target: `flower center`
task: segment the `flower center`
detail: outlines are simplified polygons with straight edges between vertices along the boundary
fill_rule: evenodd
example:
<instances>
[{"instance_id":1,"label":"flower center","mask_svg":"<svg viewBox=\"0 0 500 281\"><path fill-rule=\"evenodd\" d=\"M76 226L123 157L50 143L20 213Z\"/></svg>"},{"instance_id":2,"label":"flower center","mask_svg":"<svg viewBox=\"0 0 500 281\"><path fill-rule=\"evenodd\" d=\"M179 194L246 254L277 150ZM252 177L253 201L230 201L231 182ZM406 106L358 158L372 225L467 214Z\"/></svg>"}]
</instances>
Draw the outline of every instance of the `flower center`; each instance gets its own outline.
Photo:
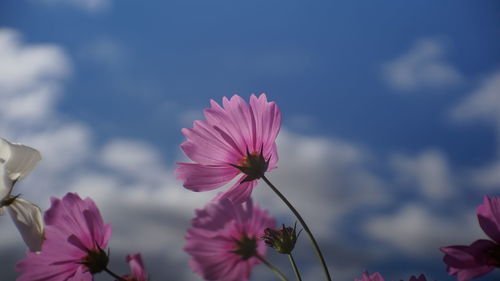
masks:
<instances>
[{"instance_id":1,"label":"flower center","mask_svg":"<svg viewBox=\"0 0 500 281\"><path fill-rule=\"evenodd\" d=\"M230 164L230 165L239 169L243 173L247 175L247 176L242 182L252 181L261 178L267 170L269 165L269 159L266 160L263 155L262 149L258 154L257 152L251 153L247 149L247 155L241 159L237 165Z\"/></svg>"},{"instance_id":2,"label":"flower center","mask_svg":"<svg viewBox=\"0 0 500 281\"><path fill-rule=\"evenodd\" d=\"M10 195L8 196L2 200L0 202L0 207L7 206L11 205L20 195L16 195L14 196Z\"/></svg>"},{"instance_id":3,"label":"flower center","mask_svg":"<svg viewBox=\"0 0 500 281\"><path fill-rule=\"evenodd\" d=\"M256 248L257 250L257 243L256 239L243 235L243 237L239 240L234 239L236 243L236 247L232 252L236 254L241 256L244 260L246 260L257 255Z\"/></svg>"},{"instance_id":4,"label":"flower center","mask_svg":"<svg viewBox=\"0 0 500 281\"><path fill-rule=\"evenodd\" d=\"M109 258L106 252L101 249L96 249L98 250L89 250L87 256L84 257L79 263L84 265L88 268L89 272L93 274L98 273L102 271L107 267L109 260Z\"/></svg>"},{"instance_id":5,"label":"flower center","mask_svg":"<svg viewBox=\"0 0 500 281\"><path fill-rule=\"evenodd\" d=\"M498 267L500 267L500 245L498 245L496 246L486 250L487 257L486 264Z\"/></svg>"}]
</instances>

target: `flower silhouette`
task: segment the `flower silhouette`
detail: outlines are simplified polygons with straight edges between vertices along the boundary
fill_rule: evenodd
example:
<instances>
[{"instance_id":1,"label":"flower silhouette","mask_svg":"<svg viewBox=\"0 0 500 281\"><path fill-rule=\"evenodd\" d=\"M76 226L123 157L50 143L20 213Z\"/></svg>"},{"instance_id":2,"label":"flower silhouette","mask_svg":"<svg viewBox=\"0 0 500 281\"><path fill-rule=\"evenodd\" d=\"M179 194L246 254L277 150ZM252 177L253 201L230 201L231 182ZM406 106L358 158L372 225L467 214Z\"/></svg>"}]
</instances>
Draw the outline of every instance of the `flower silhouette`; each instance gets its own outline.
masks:
<instances>
[{"instance_id":1,"label":"flower silhouette","mask_svg":"<svg viewBox=\"0 0 500 281\"><path fill-rule=\"evenodd\" d=\"M180 145L186 156L197 163L177 163L178 167L175 171L179 179L183 181L186 188L195 191L206 191L215 189L226 184L238 175L243 174L229 190L218 195L217 199L228 198L237 202L243 202L248 199L259 178L263 176L265 172L275 168L278 158L275 140L280 130L281 113L277 106L274 102L268 102L265 93L258 97L251 95L249 105L240 96L234 95L231 99L223 98L223 107L212 100L211 107L204 111L206 120L195 120L192 129L184 128L182 132L187 140Z\"/></svg>"}]
</instances>

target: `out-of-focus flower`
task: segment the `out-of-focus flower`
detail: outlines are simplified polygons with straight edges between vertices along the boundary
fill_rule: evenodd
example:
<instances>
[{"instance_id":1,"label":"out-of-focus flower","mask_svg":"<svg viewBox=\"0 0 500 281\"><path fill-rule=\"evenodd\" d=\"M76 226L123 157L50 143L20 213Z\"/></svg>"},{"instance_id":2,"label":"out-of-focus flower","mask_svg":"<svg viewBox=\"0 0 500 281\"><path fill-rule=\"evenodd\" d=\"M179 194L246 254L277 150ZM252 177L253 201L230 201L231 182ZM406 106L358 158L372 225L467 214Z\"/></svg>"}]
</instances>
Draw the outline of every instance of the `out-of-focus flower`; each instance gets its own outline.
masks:
<instances>
[{"instance_id":1,"label":"out-of-focus flower","mask_svg":"<svg viewBox=\"0 0 500 281\"><path fill-rule=\"evenodd\" d=\"M51 206L45 213L45 239L40 253L27 252L27 257L16 264L16 269L20 274L16 281L52 280L63 281L69 280L88 281L93 280L93 274L103 271L108 263L108 255L104 250L107 246L111 233L111 226L104 223L99 211L94 202L89 198L82 200L76 193L68 193L61 199L51 198Z\"/></svg>"},{"instance_id":2,"label":"out-of-focus flower","mask_svg":"<svg viewBox=\"0 0 500 281\"><path fill-rule=\"evenodd\" d=\"M297 240L298 236L296 229L296 223L293 228L291 227L287 227L286 228L284 224L281 229L276 229L268 228L264 230L265 235L262 237L267 245L271 247L277 251L282 254L290 254L293 250Z\"/></svg>"},{"instance_id":3,"label":"out-of-focus flower","mask_svg":"<svg viewBox=\"0 0 500 281\"><path fill-rule=\"evenodd\" d=\"M260 259L264 257L266 252L265 244L260 238L264 233L264 229L275 226L275 219L269 216L267 211L261 210L258 206L254 206L251 199L241 204L226 199L216 202L211 202L204 209L196 211L196 216L192 221L192 227L187 231L185 251L191 255L190 264L194 272L209 280L232 281L245 281L249 279L252 267L260 263Z\"/></svg>"},{"instance_id":4,"label":"out-of-focus flower","mask_svg":"<svg viewBox=\"0 0 500 281\"><path fill-rule=\"evenodd\" d=\"M24 241L31 251L40 251L43 240L43 221L40 208L34 204L16 195L11 194L15 183L28 175L41 158L40 154L36 149L19 144L12 143L0 137L0 215L4 215L4 209L7 209L12 219L19 231Z\"/></svg>"},{"instance_id":5,"label":"out-of-focus flower","mask_svg":"<svg viewBox=\"0 0 500 281\"><path fill-rule=\"evenodd\" d=\"M384 281L383 277L377 272L374 272L376 273L370 275L368 272L369 271L364 270L362 278L358 279L355 279L355 281ZM411 276L409 280L410 281L427 281L424 275L422 273L421 275L417 277L415 276Z\"/></svg>"},{"instance_id":6,"label":"out-of-focus flower","mask_svg":"<svg viewBox=\"0 0 500 281\"><path fill-rule=\"evenodd\" d=\"M128 281L147 281L148 279L146 271L140 254L135 254L133 255L127 255L126 260L127 264L128 263L131 270L131 274L127 275L124 275L123 278Z\"/></svg>"},{"instance_id":7,"label":"out-of-focus flower","mask_svg":"<svg viewBox=\"0 0 500 281\"><path fill-rule=\"evenodd\" d=\"M483 230L493 241L484 239L477 240L469 246L459 245L439 248L445 255L443 260L448 266L447 270L449 274L457 277L458 281L466 281L488 273L497 267L500 267L500 198L496 197L491 198L485 195L483 204L478 206L477 211L478 220L480 225Z\"/></svg>"},{"instance_id":8,"label":"out-of-focus flower","mask_svg":"<svg viewBox=\"0 0 500 281\"><path fill-rule=\"evenodd\" d=\"M188 157L196 163L177 163L178 167L175 171L179 179L183 181L186 188L195 191L206 191L215 189L227 183L239 174L243 174L235 184L227 191L219 195L216 199L228 198L237 202L243 202L248 199L259 178L263 176L265 172L275 168L278 158L275 140L280 130L281 118L281 113L277 106L274 102L268 102L265 94L261 94L258 98L251 94L249 105L240 96L235 95L230 99L224 97L222 107L211 99L211 108L204 110L206 121L195 120L192 129L184 128L182 132L187 140L181 144L181 148Z\"/></svg>"}]
</instances>

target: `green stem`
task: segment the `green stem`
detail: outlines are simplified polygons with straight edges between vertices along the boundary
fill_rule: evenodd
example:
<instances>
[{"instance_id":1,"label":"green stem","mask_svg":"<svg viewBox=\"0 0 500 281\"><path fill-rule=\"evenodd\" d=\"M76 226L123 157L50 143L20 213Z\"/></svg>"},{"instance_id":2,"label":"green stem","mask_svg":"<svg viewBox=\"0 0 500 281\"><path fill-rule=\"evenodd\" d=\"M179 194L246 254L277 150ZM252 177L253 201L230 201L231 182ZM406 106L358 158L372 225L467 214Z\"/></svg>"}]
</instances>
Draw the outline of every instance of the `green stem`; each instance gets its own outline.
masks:
<instances>
[{"instance_id":1,"label":"green stem","mask_svg":"<svg viewBox=\"0 0 500 281\"><path fill-rule=\"evenodd\" d=\"M289 259L291 263L296 277L298 281L302 281L302 279L299 271L294 259L292 255L292 253L288 254Z\"/></svg>"},{"instance_id":2,"label":"green stem","mask_svg":"<svg viewBox=\"0 0 500 281\"><path fill-rule=\"evenodd\" d=\"M120 281L128 281L124 279L123 278L116 274L106 267L104 270L106 272L112 276L113 277Z\"/></svg>"},{"instance_id":3,"label":"green stem","mask_svg":"<svg viewBox=\"0 0 500 281\"><path fill-rule=\"evenodd\" d=\"M312 243L317 255L320 260L327 281L331 281L332 279L325 261L318 244L309 228L297 210L293 206L279 190L262 174L262 178L266 183L280 198L289 208L300 222L304 230L307 234Z\"/></svg>"},{"instance_id":4,"label":"green stem","mask_svg":"<svg viewBox=\"0 0 500 281\"><path fill-rule=\"evenodd\" d=\"M257 254L255 257L261 261L263 263L272 271L283 281L288 281L288 280L279 270L264 258Z\"/></svg>"}]
</instances>

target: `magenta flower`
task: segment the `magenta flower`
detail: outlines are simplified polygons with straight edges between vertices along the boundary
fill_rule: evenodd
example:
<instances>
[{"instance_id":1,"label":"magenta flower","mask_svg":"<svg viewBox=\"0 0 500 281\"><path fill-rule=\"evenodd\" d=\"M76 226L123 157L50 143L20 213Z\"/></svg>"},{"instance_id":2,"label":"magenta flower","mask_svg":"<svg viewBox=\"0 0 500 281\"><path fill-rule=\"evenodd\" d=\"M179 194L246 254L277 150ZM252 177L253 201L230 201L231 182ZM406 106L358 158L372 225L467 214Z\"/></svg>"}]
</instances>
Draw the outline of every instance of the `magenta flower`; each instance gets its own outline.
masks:
<instances>
[{"instance_id":1,"label":"magenta flower","mask_svg":"<svg viewBox=\"0 0 500 281\"><path fill-rule=\"evenodd\" d=\"M131 274L129 275L124 275L123 278L128 281L147 281L148 279L146 271L140 254L135 254L133 255L127 255L126 260L127 264L128 263L131 270Z\"/></svg>"},{"instance_id":2,"label":"magenta flower","mask_svg":"<svg viewBox=\"0 0 500 281\"><path fill-rule=\"evenodd\" d=\"M259 178L263 176L265 172L275 168L278 158L275 140L280 130L281 118L281 113L277 106L274 102L268 102L265 94L261 94L258 98L252 94L250 98L250 104L246 103L240 96L234 95L231 99L223 98L223 108L211 99L211 107L204 110L206 121L196 120L192 129L183 128L182 132L187 140L180 146L185 154L196 163L177 163L178 167L175 171L179 179L183 181L186 188L195 191L206 191L215 189L226 184L239 174L243 174L235 184L227 191L219 195L216 199L228 198L237 202L243 202L248 199Z\"/></svg>"},{"instance_id":3,"label":"magenta flower","mask_svg":"<svg viewBox=\"0 0 500 281\"><path fill-rule=\"evenodd\" d=\"M459 281L466 281L491 272L496 267L500 267L500 198L496 197L492 198L485 196L482 204L478 206L477 211L478 220L480 225L483 230L493 241L484 239L477 240L469 246L462 245L443 247L439 249L445 254L443 261L449 266L447 268L449 275L456 276Z\"/></svg>"},{"instance_id":4,"label":"magenta flower","mask_svg":"<svg viewBox=\"0 0 500 281\"><path fill-rule=\"evenodd\" d=\"M192 227L187 231L185 251L191 255L190 264L194 272L209 280L232 281L245 281L249 279L252 267L260 263L266 252L265 242L260 238L264 233L264 229L275 226L275 219L269 216L267 211L262 210L256 205L254 206L251 199L241 204L225 199L219 201L210 203L202 210L196 210L196 216L192 221Z\"/></svg>"},{"instance_id":5,"label":"magenta flower","mask_svg":"<svg viewBox=\"0 0 500 281\"><path fill-rule=\"evenodd\" d=\"M368 271L365 270L363 273L363 274L362 278L358 279L355 279L355 281L384 281L383 277L377 272L371 275L370 275Z\"/></svg>"},{"instance_id":6,"label":"magenta flower","mask_svg":"<svg viewBox=\"0 0 500 281\"><path fill-rule=\"evenodd\" d=\"M384 281L383 277L377 272L371 275L365 270L363 273L363 277L359 279L355 279L355 281ZM424 275L422 273L419 277L411 276L409 280L410 281L427 281Z\"/></svg>"},{"instance_id":7,"label":"magenta flower","mask_svg":"<svg viewBox=\"0 0 500 281\"><path fill-rule=\"evenodd\" d=\"M26 258L16 264L16 269L20 274L16 281L88 281L93 280L92 274L100 272L106 268L109 258L104 250L107 246L111 233L111 226L104 223L99 211L94 202L89 198L82 200L76 193L68 193L61 199L51 198L51 206L45 213L45 239L40 254L28 252Z\"/></svg>"}]
</instances>

